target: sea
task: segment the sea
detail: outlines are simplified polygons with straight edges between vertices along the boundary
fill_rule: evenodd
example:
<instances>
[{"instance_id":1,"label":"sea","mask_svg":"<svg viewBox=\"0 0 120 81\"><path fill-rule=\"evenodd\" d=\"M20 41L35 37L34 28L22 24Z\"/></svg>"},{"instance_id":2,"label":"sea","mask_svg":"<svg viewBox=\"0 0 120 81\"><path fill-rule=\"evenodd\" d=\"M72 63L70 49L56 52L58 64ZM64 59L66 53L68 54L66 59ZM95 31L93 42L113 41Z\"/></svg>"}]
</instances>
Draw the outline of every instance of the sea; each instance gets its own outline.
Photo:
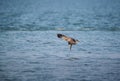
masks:
<instances>
[{"instance_id":1,"label":"sea","mask_svg":"<svg viewBox=\"0 0 120 81\"><path fill-rule=\"evenodd\" d=\"M120 0L0 0L0 81L120 81ZM71 50L71 52L67 42L57 37L57 33L63 34L69 37L79 40L79 42L75 45L73 45Z\"/></svg>"}]
</instances>

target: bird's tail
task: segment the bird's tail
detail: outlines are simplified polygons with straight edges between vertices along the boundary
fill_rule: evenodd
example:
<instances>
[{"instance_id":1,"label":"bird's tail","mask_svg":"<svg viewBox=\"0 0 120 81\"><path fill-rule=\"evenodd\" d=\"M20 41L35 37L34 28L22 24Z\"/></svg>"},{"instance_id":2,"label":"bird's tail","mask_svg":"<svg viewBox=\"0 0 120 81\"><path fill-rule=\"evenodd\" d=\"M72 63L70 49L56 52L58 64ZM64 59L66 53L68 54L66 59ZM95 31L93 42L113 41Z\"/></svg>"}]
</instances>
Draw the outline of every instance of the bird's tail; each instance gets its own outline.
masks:
<instances>
[{"instance_id":1,"label":"bird's tail","mask_svg":"<svg viewBox=\"0 0 120 81\"><path fill-rule=\"evenodd\" d=\"M57 34L58 39L59 38L62 38L63 35L61 34Z\"/></svg>"}]
</instances>

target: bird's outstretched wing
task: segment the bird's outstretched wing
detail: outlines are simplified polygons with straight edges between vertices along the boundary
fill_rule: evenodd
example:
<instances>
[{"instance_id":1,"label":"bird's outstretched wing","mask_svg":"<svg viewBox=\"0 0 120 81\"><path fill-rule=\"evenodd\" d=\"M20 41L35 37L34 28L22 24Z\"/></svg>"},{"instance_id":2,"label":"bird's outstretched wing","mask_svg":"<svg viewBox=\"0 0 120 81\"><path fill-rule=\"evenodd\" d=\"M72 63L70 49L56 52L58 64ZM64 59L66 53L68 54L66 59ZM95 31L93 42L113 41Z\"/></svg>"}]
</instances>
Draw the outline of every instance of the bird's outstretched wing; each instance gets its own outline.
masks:
<instances>
[{"instance_id":1,"label":"bird's outstretched wing","mask_svg":"<svg viewBox=\"0 0 120 81\"><path fill-rule=\"evenodd\" d=\"M72 38L66 36L62 34L57 34L57 37L62 39L68 42L70 42L68 41Z\"/></svg>"}]
</instances>

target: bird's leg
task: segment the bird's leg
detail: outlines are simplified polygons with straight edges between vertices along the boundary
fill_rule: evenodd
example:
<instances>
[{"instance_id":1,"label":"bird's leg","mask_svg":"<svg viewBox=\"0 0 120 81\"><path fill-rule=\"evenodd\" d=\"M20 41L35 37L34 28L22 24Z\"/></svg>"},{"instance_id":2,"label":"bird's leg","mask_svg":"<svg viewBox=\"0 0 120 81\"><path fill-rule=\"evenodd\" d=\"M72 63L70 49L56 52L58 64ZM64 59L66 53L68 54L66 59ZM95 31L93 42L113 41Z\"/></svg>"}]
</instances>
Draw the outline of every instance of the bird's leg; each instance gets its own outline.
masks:
<instances>
[{"instance_id":1,"label":"bird's leg","mask_svg":"<svg viewBox=\"0 0 120 81\"><path fill-rule=\"evenodd\" d=\"M70 46L70 50L71 52L72 45L71 43Z\"/></svg>"},{"instance_id":2,"label":"bird's leg","mask_svg":"<svg viewBox=\"0 0 120 81\"><path fill-rule=\"evenodd\" d=\"M68 44L70 48L71 51L72 45L69 41Z\"/></svg>"}]
</instances>

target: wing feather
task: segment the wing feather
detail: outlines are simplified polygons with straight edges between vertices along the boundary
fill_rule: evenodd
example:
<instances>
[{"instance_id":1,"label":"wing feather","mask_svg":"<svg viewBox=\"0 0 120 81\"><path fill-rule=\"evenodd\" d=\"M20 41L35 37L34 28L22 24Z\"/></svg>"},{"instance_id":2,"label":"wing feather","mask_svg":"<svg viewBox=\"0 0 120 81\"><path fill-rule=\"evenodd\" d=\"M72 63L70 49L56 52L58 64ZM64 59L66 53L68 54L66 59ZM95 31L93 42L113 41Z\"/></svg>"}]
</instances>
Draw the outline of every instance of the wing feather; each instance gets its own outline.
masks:
<instances>
[{"instance_id":1,"label":"wing feather","mask_svg":"<svg viewBox=\"0 0 120 81\"><path fill-rule=\"evenodd\" d=\"M70 41L71 39L71 38L66 36L62 34L57 34L58 38L60 38L66 41Z\"/></svg>"}]
</instances>

